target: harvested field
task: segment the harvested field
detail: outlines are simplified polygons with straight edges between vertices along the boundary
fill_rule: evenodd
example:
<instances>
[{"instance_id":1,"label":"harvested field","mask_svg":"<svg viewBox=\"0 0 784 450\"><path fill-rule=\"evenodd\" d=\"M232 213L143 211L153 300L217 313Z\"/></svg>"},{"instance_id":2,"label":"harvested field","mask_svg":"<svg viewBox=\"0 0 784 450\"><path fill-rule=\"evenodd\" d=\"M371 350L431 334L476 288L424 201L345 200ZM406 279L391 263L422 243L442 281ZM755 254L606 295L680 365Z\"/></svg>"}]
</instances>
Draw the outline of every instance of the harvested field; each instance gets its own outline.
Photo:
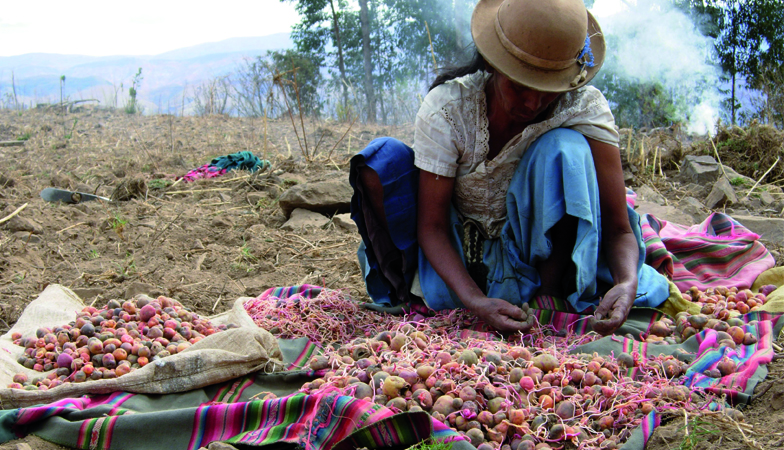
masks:
<instances>
[{"instance_id":1,"label":"harvested field","mask_svg":"<svg viewBox=\"0 0 784 450\"><path fill-rule=\"evenodd\" d=\"M16 321L25 307L49 284L58 283L75 291L86 303L101 306L111 299L128 299L139 293L172 297L200 315L208 316L228 310L237 297L256 297L269 287L312 284L340 290L354 300L367 301L355 253L361 238L331 222L325 229L306 229L295 232L279 228L287 220L276 201L282 192L295 184L347 177L349 156L378 136L391 136L413 143L413 126L388 127L305 121L307 136L297 135L288 118L272 120L218 117L129 116L121 112L87 108L64 116L48 111L0 112L0 141L24 139L24 145L0 147L4 163L0 170L0 220L17 213L0 225L0 332L5 333ZM723 416L694 418L693 413L669 412L649 444L648 449L706 449L719 445L729 449L771 449L784 447L780 422L784 419L783 363L779 358L770 365L768 378L758 386L756 398L744 412L745 422L736 423ZM190 183L176 182L176 178L216 157L246 150L272 162L271 169L256 173L238 172ZM682 186L671 182L675 166L666 160L649 173L638 172L631 183L649 183L674 206L685 196ZM124 199L113 203L96 201L73 205L45 203L38 195L47 186ZM763 205L754 199L743 205L745 212L762 217L778 216L783 200L774 186L769 189L778 204ZM0 446L2 450L17 449L23 443L42 449L62 448L33 437ZM775 159L760 158L758 166L749 168L748 177L759 178ZM667 156L676 161L685 146L677 138L666 140L677 151ZM766 242L781 266L780 243ZM720 152L747 147L719 145ZM629 137L627 143L645 142L645 138ZM734 156L722 153L725 163Z\"/></svg>"}]
</instances>

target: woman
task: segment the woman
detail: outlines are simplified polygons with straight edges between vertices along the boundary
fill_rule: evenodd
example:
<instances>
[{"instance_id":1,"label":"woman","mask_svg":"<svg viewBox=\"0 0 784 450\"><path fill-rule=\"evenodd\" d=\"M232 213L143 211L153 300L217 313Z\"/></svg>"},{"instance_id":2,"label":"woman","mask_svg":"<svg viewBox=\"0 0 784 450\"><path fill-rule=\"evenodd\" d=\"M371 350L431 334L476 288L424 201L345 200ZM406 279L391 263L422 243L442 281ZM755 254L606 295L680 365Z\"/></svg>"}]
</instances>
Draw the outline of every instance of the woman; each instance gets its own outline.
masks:
<instances>
[{"instance_id":1,"label":"woman","mask_svg":"<svg viewBox=\"0 0 784 450\"><path fill-rule=\"evenodd\" d=\"M480 0L473 13L471 30L478 53L472 63L437 78L417 114L414 150L391 138L377 139L353 158L350 180L355 189L351 212L364 239L358 253L369 292L375 303L398 304L420 296L432 310L466 307L492 327L502 332L528 331L532 323L522 321L521 304L549 297L566 299L569 311L595 312L594 330L607 334L617 329L625 320L633 304L655 307L667 298L667 280L643 263L645 254L636 213L627 206L616 128L607 101L596 88L586 86L602 65L605 50L601 29L580 0Z\"/></svg>"}]
</instances>

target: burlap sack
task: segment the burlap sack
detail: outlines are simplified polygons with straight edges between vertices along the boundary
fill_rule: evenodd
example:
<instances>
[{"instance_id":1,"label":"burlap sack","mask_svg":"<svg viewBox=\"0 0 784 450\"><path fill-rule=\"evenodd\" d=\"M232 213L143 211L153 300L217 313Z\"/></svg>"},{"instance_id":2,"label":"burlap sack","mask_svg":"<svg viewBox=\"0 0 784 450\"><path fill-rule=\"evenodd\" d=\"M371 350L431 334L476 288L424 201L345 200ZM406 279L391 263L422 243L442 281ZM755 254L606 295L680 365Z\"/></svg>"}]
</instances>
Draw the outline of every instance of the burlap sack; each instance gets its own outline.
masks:
<instances>
[{"instance_id":1,"label":"burlap sack","mask_svg":"<svg viewBox=\"0 0 784 450\"><path fill-rule=\"evenodd\" d=\"M70 397L78 397L85 394L104 394L118 391L149 394L162 394L186 391L225 381L261 370L270 372L283 370L281 353L276 339L268 332L256 326L243 307L246 298L237 299L231 311L209 318L216 323L233 323L239 327L208 336L182 352L153 362L128 374L114 379L96 380L79 383L69 383L44 391L30 391L6 388L16 373L26 373L30 379L48 374L28 369L17 363L17 358L23 354L23 348L12 343L10 335L14 332L19 332L24 336L31 336L39 327L53 327L71 322L85 305L71 290L59 285L50 285L28 306L12 329L0 338L0 405L4 409L43 404Z\"/></svg>"}]
</instances>

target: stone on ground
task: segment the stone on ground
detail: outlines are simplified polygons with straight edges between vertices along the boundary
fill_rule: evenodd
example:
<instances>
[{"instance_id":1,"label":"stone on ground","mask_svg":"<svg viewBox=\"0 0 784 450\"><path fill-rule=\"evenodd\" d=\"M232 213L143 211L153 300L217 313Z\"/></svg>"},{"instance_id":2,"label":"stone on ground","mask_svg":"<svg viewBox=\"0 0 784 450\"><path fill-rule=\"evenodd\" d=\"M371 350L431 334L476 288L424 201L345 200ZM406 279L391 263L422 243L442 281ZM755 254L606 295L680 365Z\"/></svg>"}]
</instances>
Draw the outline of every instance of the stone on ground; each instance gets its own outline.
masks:
<instances>
[{"instance_id":1,"label":"stone on ground","mask_svg":"<svg viewBox=\"0 0 784 450\"><path fill-rule=\"evenodd\" d=\"M353 190L345 176L337 179L296 185L283 192L279 199L279 205L287 218L294 209L300 208L325 214L345 213L350 211L350 203Z\"/></svg>"},{"instance_id":2,"label":"stone on ground","mask_svg":"<svg viewBox=\"0 0 784 450\"><path fill-rule=\"evenodd\" d=\"M681 175L691 182L699 184L706 184L714 181L719 177L721 170L718 163L713 157L705 155L685 155L680 171Z\"/></svg>"},{"instance_id":3,"label":"stone on ground","mask_svg":"<svg viewBox=\"0 0 784 450\"><path fill-rule=\"evenodd\" d=\"M288 231L301 231L310 228L321 228L325 226L329 223L329 219L323 215L316 212L300 208L296 208L291 213L289 220L281 226L281 229Z\"/></svg>"},{"instance_id":4,"label":"stone on ground","mask_svg":"<svg viewBox=\"0 0 784 450\"><path fill-rule=\"evenodd\" d=\"M705 206L710 209L719 208L723 206L738 203L738 199L732 186L727 178L722 176L716 182L708 195L705 202Z\"/></svg>"},{"instance_id":5,"label":"stone on ground","mask_svg":"<svg viewBox=\"0 0 784 450\"><path fill-rule=\"evenodd\" d=\"M343 214L339 214L334 216L332 220L338 227L347 231L352 232L358 232L358 228L355 222L351 218L349 213L345 213Z\"/></svg>"}]
</instances>

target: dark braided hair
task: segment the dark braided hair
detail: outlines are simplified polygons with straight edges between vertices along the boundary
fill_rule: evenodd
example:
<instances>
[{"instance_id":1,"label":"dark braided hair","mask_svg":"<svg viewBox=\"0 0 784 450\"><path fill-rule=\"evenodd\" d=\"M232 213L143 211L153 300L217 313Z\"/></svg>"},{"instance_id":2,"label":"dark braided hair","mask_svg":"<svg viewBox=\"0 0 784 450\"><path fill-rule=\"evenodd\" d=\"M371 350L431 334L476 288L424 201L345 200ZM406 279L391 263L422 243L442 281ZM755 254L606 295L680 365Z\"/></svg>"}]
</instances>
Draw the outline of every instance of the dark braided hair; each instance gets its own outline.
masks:
<instances>
[{"instance_id":1,"label":"dark braided hair","mask_svg":"<svg viewBox=\"0 0 784 450\"><path fill-rule=\"evenodd\" d=\"M444 68L438 75L429 88L428 92L432 90L436 87L450 80L474 73L481 70L485 70L488 66L484 59L475 47L473 47L473 51L469 61L468 62L458 66L452 66Z\"/></svg>"}]
</instances>

